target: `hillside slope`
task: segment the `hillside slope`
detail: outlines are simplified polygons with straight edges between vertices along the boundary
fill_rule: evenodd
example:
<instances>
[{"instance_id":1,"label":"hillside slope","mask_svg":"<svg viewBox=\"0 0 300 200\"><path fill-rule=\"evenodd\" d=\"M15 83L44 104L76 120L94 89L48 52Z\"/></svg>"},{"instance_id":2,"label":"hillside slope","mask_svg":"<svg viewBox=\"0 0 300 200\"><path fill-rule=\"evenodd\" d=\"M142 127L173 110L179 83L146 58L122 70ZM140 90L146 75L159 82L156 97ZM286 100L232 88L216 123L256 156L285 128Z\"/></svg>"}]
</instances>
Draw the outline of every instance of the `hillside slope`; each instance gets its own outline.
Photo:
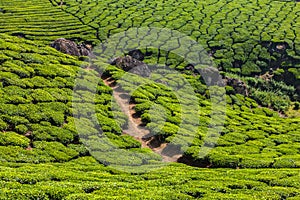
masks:
<instances>
[{"instance_id":1,"label":"hillside slope","mask_svg":"<svg viewBox=\"0 0 300 200\"><path fill-rule=\"evenodd\" d=\"M300 80L299 71L300 63L299 18L300 4L294 1L281 1L261 0L252 2L230 0L210 1L123 1L35 0L31 1L11 0L1 0L0 7L0 199L236 199L300 199L300 193L300 110L299 105ZM152 72L148 78L122 70L120 66L100 56L102 52L114 50L98 45L116 33L127 31L133 27L153 27L177 30L191 37L203 47L226 84L208 85L204 76L195 70L193 65L174 53L154 48L141 48L142 61ZM75 57L60 52L49 46L58 37L93 46L95 55L89 58L85 56ZM115 41L116 45L128 45L133 38L145 37L141 33ZM157 42L161 37L170 42L170 36L157 34L148 40ZM244 91L237 90L236 85L228 84L229 79L243 84ZM128 106L129 112L124 112L123 106ZM121 58L131 53L124 51ZM170 163L162 161L177 161L181 163ZM145 132L139 133L139 128Z\"/></svg>"}]
</instances>

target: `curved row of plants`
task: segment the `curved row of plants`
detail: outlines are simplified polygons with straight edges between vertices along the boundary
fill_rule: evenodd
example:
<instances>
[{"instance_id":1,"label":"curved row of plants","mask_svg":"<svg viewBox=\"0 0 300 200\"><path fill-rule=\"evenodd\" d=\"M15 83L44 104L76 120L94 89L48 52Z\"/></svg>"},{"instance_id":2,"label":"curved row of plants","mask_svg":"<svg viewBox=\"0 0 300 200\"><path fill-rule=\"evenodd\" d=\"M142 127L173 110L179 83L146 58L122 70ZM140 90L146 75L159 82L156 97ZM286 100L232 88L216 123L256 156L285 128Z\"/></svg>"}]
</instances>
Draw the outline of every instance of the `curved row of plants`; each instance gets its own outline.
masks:
<instances>
[{"instance_id":1,"label":"curved row of plants","mask_svg":"<svg viewBox=\"0 0 300 200\"><path fill-rule=\"evenodd\" d=\"M299 84L300 72L299 70L300 56L299 24L298 26L300 6L296 1L277 1L267 0L248 2L250 1L233 1L229 0L213 1L196 1L186 0L178 2L176 1L123 1L119 2L99 1L85 1L65 0L66 5L62 6L62 10L68 13L71 13L84 23L97 29L99 39L103 41L112 35L126 30L131 27L154 27L167 28L173 30L177 30L189 36L205 48L209 54L213 57L217 67L223 71L234 73L243 76L248 76L261 75L267 73L274 73L273 78L277 81L282 81L296 88ZM297 88L297 98L299 101L300 88ZM53 0L57 5L60 0ZM165 58L167 63L172 62L167 59Z\"/></svg>"},{"instance_id":2,"label":"curved row of plants","mask_svg":"<svg viewBox=\"0 0 300 200\"><path fill-rule=\"evenodd\" d=\"M69 200L78 199L150 199L193 199L197 198L206 199L263 199L284 199L293 200L298 199L300 194L299 175L299 171L295 169L242 169L238 170L228 169L198 169L179 164L174 164L156 171L141 175L123 173L99 164L91 157L84 157L65 163L34 164L24 164L8 163L0 166L0 182L1 188L0 199L41 199L45 200L50 199L65 199Z\"/></svg>"},{"instance_id":3,"label":"curved row of plants","mask_svg":"<svg viewBox=\"0 0 300 200\"><path fill-rule=\"evenodd\" d=\"M171 89L178 86L182 80L175 76L164 76L163 72L159 70L152 74L151 80L132 74L125 78L124 72L116 67L108 67L106 71L110 76L116 79L118 84L127 92L131 95L131 100L136 104L134 108L144 124L150 131L156 137L163 142L167 142L179 147L184 153L182 161L196 166L258 168L267 168L272 167L276 168L295 167L300 167L299 146L299 139L300 133L298 127L300 122L298 118L284 118L279 113L268 108L262 107L254 100L239 94L234 94L231 89L227 89L225 97L226 101L226 116L223 124L221 118L215 118L211 121L213 114L212 104L210 100L209 88L198 80L201 77L192 75L184 75L193 87L200 109L195 114L196 107L188 100L189 94L185 93L181 94ZM204 157L202 156L203 146L208 148L212 146L216 146ZM211 127L220 132L207 138L208 131ZM179 95L184 97L184 101L180 101ZM184 88L184 92L189 91ZM184 104L191 105L190 107Z\"/></svg>"},{"instance_id":4,"label":"curved row of plants","mask_svg":"<svg viewBox=\"0 0 300 200\"><path fill-rule=\"evenodd\" d=\"M83 62L74 57L63 54L47 46L16 37L0 34L1 63L0 68L0 143L0 159L4 162L27 162L31 163L50 162L64 162L82 156L89 155L87 148L92 152L99 154L106 164L118 164L127 163L132 158L125 159L126 149L132 149L132 155L140 151L144 153L144 157L136 158L133 164L138 165L149 160L161 160L158 156L147 150L140 149L141 143L130 137L122 134L122 130L127 124L127 118L119 109L112 109L112 91L98 76L99 82L96 86L96 94L89 94L89 76L93 73L83 68L90 64ZM93 122L89 117L88 112L91 104L99 121ZM77 78L77 74L81 69L86 74L85 79ZM106 156L113 148L119 149L113 157ZM95 105L88 99L91 95L95 97ZM82 110L75 110L77 104L86 109ZM103 136L107 136L100 143L95 141ZM80 84L76 84L77 90L74 90L76 79ZM95 128L100 123L102 130Z\"/></svg>"}]
</instances>

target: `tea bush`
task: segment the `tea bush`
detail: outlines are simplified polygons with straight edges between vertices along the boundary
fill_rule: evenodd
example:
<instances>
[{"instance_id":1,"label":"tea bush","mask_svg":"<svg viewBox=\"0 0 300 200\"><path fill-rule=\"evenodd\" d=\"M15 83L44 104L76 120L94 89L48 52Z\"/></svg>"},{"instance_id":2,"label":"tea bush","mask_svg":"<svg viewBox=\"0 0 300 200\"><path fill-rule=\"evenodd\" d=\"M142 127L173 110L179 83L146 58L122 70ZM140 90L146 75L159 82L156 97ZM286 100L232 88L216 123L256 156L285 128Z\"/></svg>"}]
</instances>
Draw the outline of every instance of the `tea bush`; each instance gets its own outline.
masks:
<instances>
[{"instance_id":1,"label":"tea bush","mask_svg":"<svg viewBox=\"0 0 300 200\"><path fill-rule=\"evenodd\" d=\"M299 70L299 40L297 36L299 4L294 1L279 1L263 0L258 2L212 1L193 2L189 1L121 1L117 3L106 1L81 1L67 0L61 5L59 0L35 0L28 2L1 0L0 5L0 159L0 199L141 199L196 199L299 199L299 171L292 168L299 168L299 145L300 139L299 118L290 118L282 113L298 100ZM199 169L180 164L171 164L154 172L138 175L147 169L151 169L161 161L161 157L149 149L141 148L141 143L129 136L122 134L128 124L126 116L111 103L113 90L99 79L95 99L91 99L93 70L87 71L75 81L77 72L89 65L83 58L76 58L59 52L48 46L54 40L62 37L94 46L115 33L121 32L133 27L158 27L181 31L197 41L214 60L215 66L222 70L221 75L236 78L245 82L249 91L248 97L239 94L230 86L226 87L226 107L222 102L222 95L217 94L217 106L210 102L211 92L202 77L194 70L188 70L186 61L173 53L151 48L141 49L145 55L144 62L150 65L158 63L158 70L151 80L127 73L129 79L121 79L126 75L124 71L109 65L103 74L116 80L124 91L130 93L135 106L135 110L152 133L159 135L163 141L177 145L185 152L182 159L187 164L214 168L210 169ZM172 69L176 69L191 85L196 94L189 94L182 80L166 73L165 65ZM225 122L214 116L214 110L223 105L226 109ZM122 173L112 167L132 167L132 174ZM205 155L199 154L201 147L217 146ZM96 61L93 66L99 71L105 67L104 61ZM206 138L208 130L213 127L221 134L215 132L212 137ZM196 112L192 104L196 95L200 110ZM89 156L90 149L99 162ZM191 46L188 56L195 55ZM173 87L183 89L176 94ZM177 96L187 98L182 103ZM208 58L203 58L203 62L211 63ZM158 38L153 36L152 40L158 43ZM215 169L224 167L240 169ZM154 107L160 112L152 113ZM95 111L96 117L89 119ZM105 167L98 162L112 166ZM170 36L164 35L166 42ZM133 168L144 164L140 169ZM81 107L78 111L73 106ZM98 124L103 128L100 132Z\"/></svg>"}]
</instances>

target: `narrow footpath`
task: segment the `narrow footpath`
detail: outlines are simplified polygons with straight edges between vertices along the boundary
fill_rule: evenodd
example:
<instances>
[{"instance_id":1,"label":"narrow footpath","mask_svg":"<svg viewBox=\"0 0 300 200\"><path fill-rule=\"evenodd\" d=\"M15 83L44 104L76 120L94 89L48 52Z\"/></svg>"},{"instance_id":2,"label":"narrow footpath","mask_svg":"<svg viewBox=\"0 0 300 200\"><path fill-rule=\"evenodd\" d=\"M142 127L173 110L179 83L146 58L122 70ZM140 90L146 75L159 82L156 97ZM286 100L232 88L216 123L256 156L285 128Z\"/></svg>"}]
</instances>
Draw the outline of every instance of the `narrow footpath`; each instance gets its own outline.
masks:
<instances>
[{"instance_id":1,"label":"narrow footpath","mask_svg":"<svg viewBox=\"0 0 300 200\"><path fill-rule=\"evenodd\" d=\"M154 139L156 137L149 137L150 131L143 126L142 123L141 118L137 115L135 109L134 111L135 104L130 102L130 96L121 90L118 85L116 85L114 80L109 77L104 79L103 80L106 85L113 89L113 96L117 103L120 107L122 111L128 118L128 128L122 131L125 134L127 134L133 137L137 140L141 142L143 148L150 148L154 152L160 155L164 162L176 162L183 155L176 152L176 150L172 150L171 146L167 143L160 143Z\"/></svg>"}]
</instances>

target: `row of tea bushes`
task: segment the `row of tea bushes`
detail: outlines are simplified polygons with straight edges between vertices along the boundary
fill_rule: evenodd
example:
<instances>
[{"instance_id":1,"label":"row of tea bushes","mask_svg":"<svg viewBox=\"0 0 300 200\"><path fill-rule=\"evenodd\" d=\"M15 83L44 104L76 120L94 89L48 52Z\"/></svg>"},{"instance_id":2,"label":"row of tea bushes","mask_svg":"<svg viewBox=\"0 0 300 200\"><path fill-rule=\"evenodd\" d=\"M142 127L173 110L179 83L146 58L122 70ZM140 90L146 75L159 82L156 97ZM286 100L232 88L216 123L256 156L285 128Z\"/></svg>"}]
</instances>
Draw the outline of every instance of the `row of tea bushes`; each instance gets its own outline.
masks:
<instances>
[{"instance_id":1,"label":"row of tea bushes","mask_svg":"<svg viewBox=\"0 0 300 200\"><path fill-rule=\"evenodd\" d=\"M162 140L177 145L182 148L185 157L201 165L211 165L215 167L265 168L272 167L278 168L287 167L299 167L299 139L299 131L297 126L300 122L297 118L293 119L281 117L279 113L268 108L261 107L254 99L238 94L225 95L226 105L224 104L226 115L223 128L220 129L220 138L218 135L206 138L209 128L213 126L218 127L218 120L211 122L212 104L209 98L209 87L203 92L193 94L198 98L199 112L191 114L196 109L195 105L186 106L185 104L189 105L189 93L178 95L178 91L173 91L172 82L179 84L181 80L171 76L170 85L166 76L155 79L159 74L152 74L153 81L131 74L125 74L117 69L112 68L108 68L107 73L112 75L121 74L113 77L117 79L117 83L124 91L129 93L132 101L135 105L134 109L141 118L143 123L150 130L151 135L155 135ZM199 153L204 146L210 147L212 145L217 146L204 157ZM184 101L180 101L180 97L184 97ZM197 115L199 121L195 120ZM190 114L185 116L185 112ZM160 80L164 80L163 84ZM289 146L294 148L287 148Z\"/></svg>"},{"instance_id":2,"label":"row of tea bushes","mask_svg":"<svg viewBox=\"0 0 300 200\"><path fill-rule=\"evenodd\" d=\"M117 157L132 150L133 155L140 150L141 144L133 138L122 134L127 125L127 118L116 105L112 98L112 89L105 85L99 77L93 77L96 73L83 69L89 64L71 56L63 54L42 44L0 33L0 47L3 58L0 64L1 71L0 76L0 130L1 136L0 142L1 154L0 158L2 161L39 163L44 162L64 162L90 153L84 144L88 146L90 151L98 153L100 162L119 164L123 162L128 163L129 159L125 161ZM104 155L108 155L107 148L112 146L121 150L107 160L101 160ZM149 152L137 162L148 162L146 156L150 160L160 160L153 152ZM98 139L105 136L106 142L97 143ZM95 116L97 120L93 121L91 116ZM98 129L99 124L103 130ZM96 84L91 80L96 80Z\"/></svg>"},{"instance_id":3,"label":"row of tea bushes","mask_svg":"<svg viewBox=\"0 0 300 200\"><path fill-rule=\"evenodd\" d=\"M117 199L121 198L126 199L168 199L193 199L197 198L208 199L263 199L298 199L300 194L299 187L299 174L297 170L293 169L242 169L238 170L228 169L198 169L179 164L173 164L144 174L134 175L118 171L113 168L100 165L91 157L83 157L72 161L61 164L40 164L36 165L28 164L7 163L0 166L0 180L1 190L0 199L12 198L17 199Z\"/></svg>"},{"instance_id":4,"label":"row of tea bushes","mask_svg":"<svg viewBox=\"0 0 300 200\"><path fill-rule=\"evenodd\" d=\"M73 39L81 42L83 41L87 41L91 43L97 43L96 29L88 25L83 24L80 20L72 15L61 11L59 4L49 1L32 1L24 3L25 2L15 1L1 1L0 4L1 33L6 33L43 43L47 45L58 38L64 38Z\"/></svg>"},{"instance_id":5,"label":"row of tea bushes","mask_svg":"<svg viewBox=\"0 0 300 200\"><path fill-rule=\"evenodd\" d=\"M80 2L73 0L69 0L61 9L67 13L71 13L78 18L84 23L97 28L100 39L104 40L114 34L125 31L130 27L152 27L167 28L173 30L177 30L189 36L203 46L208 53L213 57L216 65L226 71L244 75L261 74L268 72L270 68L282 70L280 78L290 84L290 79L297 80L294 84L299 83L299 49L300 41L298 36L299 28L297 24L298 14L300 8L296 1L277 1L265 0L257 2L241 1L216 1L200 2L180 1L182 2L170 1L166 2L160 1L150 2L146 0L140 1L121 2L117 3L113 2L98 2L90 1ZM168 56L161 54L154 60L170 65L174 64L173 56ZM54 4L60 3L60 0L53 0ZM148 38L155 43L157 38ZM165 35L165 42L170 36ZM180 60L178 55L175 60ZM154 10L150 8L160 8ZM126 13L122 11L126 8Z\"/></svg>"}]
</instances>

